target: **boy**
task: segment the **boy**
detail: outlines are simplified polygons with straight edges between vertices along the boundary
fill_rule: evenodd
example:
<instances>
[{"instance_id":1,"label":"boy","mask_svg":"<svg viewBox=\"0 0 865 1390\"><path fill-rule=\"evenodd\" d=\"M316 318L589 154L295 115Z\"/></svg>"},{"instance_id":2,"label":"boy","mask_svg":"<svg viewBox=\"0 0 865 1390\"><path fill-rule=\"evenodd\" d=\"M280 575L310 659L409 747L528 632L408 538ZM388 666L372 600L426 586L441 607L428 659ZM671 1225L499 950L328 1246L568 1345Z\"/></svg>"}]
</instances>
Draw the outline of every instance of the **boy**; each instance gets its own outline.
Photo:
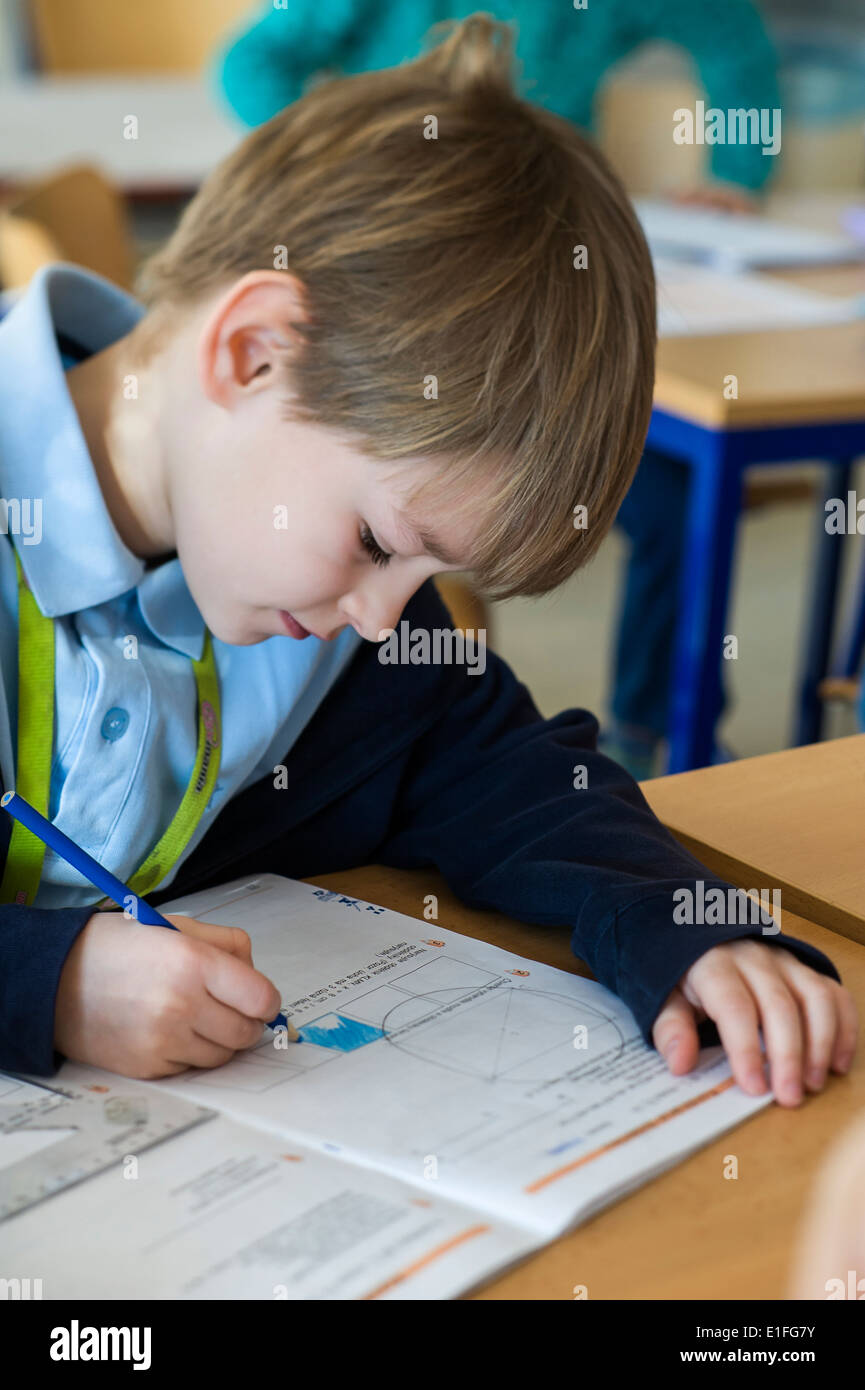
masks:
<instances>
[{"instance_id":1,"label":"boy","mask_svg":"<svg viewBox=\"0 0 865 1390\"><path fill-rule=\"evenodd\" d=\"M699 79L708 108L775 110L780 105L773 47L752 0L618 0L579 7L536 0L492 0L496 18L517 21L517 50L530 99L589 130L596 123L599 91L616 66L646 43L665 41L686 53ZM630 542L613 655L611 717L602 738L603 750L639 780L651 776L669 725L674 644L689 493L688 465L647 448L616 520ZM333 67L348 73L387 67L419 51L422 36L436 20L458 18L474 9L474 0L293 0L289 6L260 5L254 22L224 52L218 77L223 94L240 118L252 125L265 121L300 96L311 76ZM754 194L765 187L778 161L766 157L761 145L736 140L707 147L712 179L674 195L675 199L735 211L748 211ZM718 720L723 707L719 658L712 700Z\"/></svg>"},{"instance_id":2,"label":"boy","mask_svg":"<svg viewBox=\"0 0 865 1390\"><path fill-rule=\"evenodd\" d=\"M47 814L125 881L159 901L240 875L271 870L297 878L366 862L438 868L465 902L571 928L573 948L628 1004L676 1074L695 1065L700 1019L712 1018L745 1090L764 1091L758 1028L763 1028L776 1098L791 1106L851 1062L856 1032L854 1006L825 955L764 925L681 926L674 914L683 889L722 887L654 820L633 780L595 750L596 721L579 709L542 721L525 689L491 652L482 673L457 666L383 663L374 644L404 620L413 632L450 626L431 576L470 567L489 596L549 591L590 557L609 528L638 460L651 404L655 316L651 261L625 195L600 156L561 118L518 101L511 92L509 31L477 15L413 65L324 84L251 135L205 184L144 279L148 312L96 278L63 266L42 271L0 326L0 481L7 498L24 491L45 501L41 543L23 535L0 549L3 683L9 718L0 721L3 782L40 791L38 761L23 756L17 710L29 711L25 739L55 700L54 758L43 788ZM281 1003L274 985L254 969L245 933L179 917L182 934L131 926L122 913L93 912L98 894L49 853L34 883L13 835L0 895L3 1009L2 1067L50 1073L64 1056L144 1078L220 1064L256 1040ZM56 640L53 682L32 652L51 617ZM60 352L82 359L64 378Z\"/></svg>"}]
</instances>

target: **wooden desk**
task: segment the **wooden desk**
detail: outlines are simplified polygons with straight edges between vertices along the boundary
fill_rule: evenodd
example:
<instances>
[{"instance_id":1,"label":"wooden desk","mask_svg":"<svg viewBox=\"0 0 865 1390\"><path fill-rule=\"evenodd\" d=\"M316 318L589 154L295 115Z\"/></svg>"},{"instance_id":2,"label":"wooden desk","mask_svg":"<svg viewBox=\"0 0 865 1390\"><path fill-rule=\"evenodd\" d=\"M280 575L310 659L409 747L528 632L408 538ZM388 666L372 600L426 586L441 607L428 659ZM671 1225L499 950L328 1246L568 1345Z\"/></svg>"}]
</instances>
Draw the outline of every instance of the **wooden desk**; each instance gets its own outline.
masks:
<instances>
[{"instance_id":1,"label":"wooden desk","mask_svg":"<svg viewBox=\"0 0 865 1390\"><path fill-rule=\"evenodd\" d=\"M654 406L708 427L730 429L773 424L792 425L802 421L862 419L865 372L865 322L858 320L830 325L786 327L771 330L662 337L658 344ZM833 299L865 296L865 260L842 265L777 268L755 272L772 281L779 280ZM833 203L834 213L817 226L836 232L842 208L862 199L853 191ZM794 200L780 207L779 219L808 226L808 219ZM723 382L730 372L740 377L740 399L724 399Z\"/></svg>"},{"instance_id":2,"label":"wooden desk","mask_svg":"<svg viewBox=\"0 0 865 1390\"><path fill-rule=\"evenodd\" d=\"M654 404L647 445L688 464L691 473L675 640L668 735L670 772L677 773L709 765L712 756L715 712L720 704L720 656L724 637L744 472L750 464L785 464L802 458L826 462L824 500L847 495L854 460L865 452L865 323L862 319L826 326L663 339L659 344ZM817 509L816 564L798 680L798 714L792 740L797 746L819 740L824 713L817 689L829 670L831 639L844 537L826 532L823 508ZM839 293L843 281L852 295L862 287L862 265L833 270L833 293ZM735 399L724 387L736 378ZM799 284L810 283L800 271Z\"/></svg>"},{"instance_id":3,"label":"wooden desk","mask_svg":"<svg viewBox=\"0 0 865 1390\"><path fill-rule=\"evenodd\" d=\"M773 1105L470 1296L480 1300L572 1300L574 1285L586 1284L590 1299L772 1299L786 1296L789 1264L798 1221L820 1161L834 1138L865 1107L865 1059L861 1048L847 1077L832 1077L823 1092L792 1112ZM326 887L376 902L423 920L424 894L438 893L439 921L447 927L574 973L590 974L571 954L566 929L524 925L498 914L475 911L460 904L435 871L396 871L375 865L307 880ZM865 948L786 913L786 929L829 953L861 1006L865 1006ZM738 1180L722 1178L725 1155L739 1158Z\"/></svg>"},{"instance_id":4,"label":"wooden desk","mask_svg":"<svg viewBox=\"0 0 865 1390\"><path fill-rule=\"evenodd\" d=\"M718 335L669 338L659 340L654 406L710 428L741 429L746 427L856 420L864 419L863 386L865 382L865 322L857 320L833 325ZM739 398L725 399L724 382L729 373L738 376Z\"/></svg>"},{"instance_id":5,"label":"wooden desk","mask_svg":"<svg viewBox=\"0 0 865 1390\"><path fill-rule=\"evenodd\" d=\"M865 733L648 781L641 788L655 813L690 851L708 866L740 887L781 887L782 913L792 911L865 945Z\"/></svg>"}]
</instances>

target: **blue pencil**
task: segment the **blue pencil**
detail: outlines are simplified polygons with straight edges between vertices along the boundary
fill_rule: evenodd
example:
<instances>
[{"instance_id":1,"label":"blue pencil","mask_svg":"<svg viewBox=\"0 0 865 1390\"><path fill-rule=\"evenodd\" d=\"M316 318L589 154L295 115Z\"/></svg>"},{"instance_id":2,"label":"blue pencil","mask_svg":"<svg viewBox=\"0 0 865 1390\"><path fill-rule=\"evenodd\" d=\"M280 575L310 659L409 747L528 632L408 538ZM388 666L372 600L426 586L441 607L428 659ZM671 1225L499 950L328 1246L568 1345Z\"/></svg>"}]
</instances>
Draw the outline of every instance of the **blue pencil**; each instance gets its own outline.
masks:
<instances>
[{"instance_id":1,"label":"blue pencil","mask_svg":"<svg viewBox=\"0 0 865 1390\"><path fill-rule=\"evenodd\" d=\"M132 914L140 923L165 927L171 930L179 930L144 899L136 894L90 855L44 817L22 797L13 791L8 791L0 797L0 805L15 819L20 822L108 897L120 905L132 900ZM274 1029L280 1026L288 1028L286 1016L280 1012L268 1026Z\"/></svg>"}]
</instances>

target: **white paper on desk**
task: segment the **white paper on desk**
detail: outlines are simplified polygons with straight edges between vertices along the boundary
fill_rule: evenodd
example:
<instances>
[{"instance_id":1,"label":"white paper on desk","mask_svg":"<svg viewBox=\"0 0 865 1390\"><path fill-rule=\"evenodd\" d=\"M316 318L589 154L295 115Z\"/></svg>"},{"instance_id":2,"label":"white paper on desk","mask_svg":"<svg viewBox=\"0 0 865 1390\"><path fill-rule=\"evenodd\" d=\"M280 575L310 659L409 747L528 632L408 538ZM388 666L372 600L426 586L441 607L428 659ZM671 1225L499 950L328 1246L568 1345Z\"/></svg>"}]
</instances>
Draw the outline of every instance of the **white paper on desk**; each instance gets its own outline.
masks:
<instances>
[{"instance_id":1,"label":"white paper on desk","mask_svg":"<svg viewBox=\"0 0 865 1390\"><path fill-rule=\"evenodd\" d=\"M845 233L819 231L751 213L737 213L684 205L663 199L637 198L634 207L653 255L675 256L730 270L776 267L833 265L860 261L865 253L861 243Z\"/></svg>"},{"instance_id":2,"label":"white paper on desk","mask_svg":"<svg viewBox=\"0 0 865 1390\"><path fill-rule=\"evenodd\" d=\"M771 1097L750 1098L734 1086L720 1048L705 1051L694 1074L676 1079L640 1037L633 1017L617 998L595 983L361 900L269 875L175 901L165 908L244 928L252 936L254 964L279 985L285 1010L307 1041L276 1049L273 1033L223 1067L144 1084L217 1109L219 1116L144 1153L135 1183L111 1171L3 1223L3 1273L40 1275L50 1254L51 1283L43 1296L272 1298L277 1285L291 1298L441 1298L463 1293L769 1103ZM58 1074L74 1083L108 1075L68 1064ZM93 1255L82 1274L81 1246Z\"/></svg>"},{"instance_id":3,"label":"white paper on desk","mask_svg":"<svg viewBox=\"0 0 865 1390\"><path fill-rule=\"evenodd\" d=\"M661 337L717 333L743 332L798 327L810 327L850 321L862 316L865 306L860 296L840 297L816 293L792 284L749 273L727 273L699 265L659 256L653 260L657 279L658 331Z\"/></svg>"},{"instance_id":4,"label":"white paper on desk","mask_svg":"<svg viewBox=\"0 0 865 1390\"><path fill-rule=\"evenodd\" d=\"M643 1043L632 1013L601 985L396 912L275 876L266 877L177 901L170 908L246 929L252 937L254 962L281 989L284 1011L307 1040L278 1051L268 1031L259 1045L212 1072L194 1071L153 1083L230 1115L430 1190L500 1219L519 1223L543 1236L552 1236L770 1102L768 1097L749 1098L735 1085L721 1047L705 1050L694 1073L672 1078L661 1056Z\"/></svg>"},{"instance_id":5,"label":"white paper on desk","mask_svg":"<svg viewBox=\"0 0 865 1390\"><path fill-rule=\"evenodd\" d=\"M538 1240L526 1231L487 1220L430 1190L424 1191L268 1134L219 1117L141 1154L136 1179L118 1167L4 1222L0 1229L0 1276L38 1281L42 1299L245 1299L250 1300L443 1298L456 1293L531 1252ZM81 1068L94 1078L110 1075Z\"/></svg>"}]
</instances>

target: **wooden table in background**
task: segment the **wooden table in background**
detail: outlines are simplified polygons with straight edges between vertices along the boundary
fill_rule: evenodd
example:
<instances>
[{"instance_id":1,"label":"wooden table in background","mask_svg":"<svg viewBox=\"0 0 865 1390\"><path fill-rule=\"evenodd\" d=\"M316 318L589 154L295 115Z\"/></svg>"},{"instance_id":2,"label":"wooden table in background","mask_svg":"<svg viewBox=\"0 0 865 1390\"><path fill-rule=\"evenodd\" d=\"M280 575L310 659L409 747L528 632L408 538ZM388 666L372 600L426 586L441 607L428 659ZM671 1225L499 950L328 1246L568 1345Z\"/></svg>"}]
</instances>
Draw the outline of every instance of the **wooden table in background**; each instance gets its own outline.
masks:
<instances>
[{"instance_id":1,"label":"wooden table in background","mask_svg":"<svg viewBox=\"0 0 865 1390\"><path fill-rule=\"evenodd\" d=\"M720 669L745 469L754 464L782 466L798 460L821 461L824 501L848 495L854 460L865 454L865 322L856 321L749 332L665 337L658 344L654 404L647 440L649 447L686 463L690 473L672 673L668 734L669 772L678 773L712 764L715 714L720 704ZM819 684L828 674L844 537L827 532L823 506L815 508L816 546L798 680L797 717L792 742L801 745L818 740L822 730L823 706L818 696ZM850 295L860 292L862 265L832 270L833 293L840 293L845 277ZM858 654L846 652L838 674L851 675ZM725 388L734 378L737 384L734 398Z\"/></svg>"},{"instance_id":2,"label":"wooden table in background","mask_svg":"<svg viewBox=\"0 0 865 1390\"><path fill-rule=\"evenodd\" d=\"M13 188L57 172L61 166L83 162L99 167L124 192L133 196L177 196L194 192L214 166L233 149L246 130L218 101L207 83L199 75L134 73L118 75L47 75L10 78L0 85L0 184ZM136 138L124 138L125 123L132 114L138 119Z\"/></svg>"},{"instance_id":3,"label":"wooden table in background","mask_svg":"<svg viewBox=\"0 0 865 1390\"><path fill-rule=\"evenodd\" d=\"M865 1107L865 1058L860 1050L847 1077L831 1077L824 1090L793 1111L772 1105L566 1235L470 1296L482 1300L572 1300L574 1285L585 1285L590 1299L754 1299L784 1298L797 1226L821 1160L835 1138ZM586 967L571 955L567 929L525 925L497 913L479 912L461 904L434 870L398 871L374 865L306 880L322 886L383 905L423 921L424 895L438 894L438 921L447 928L568 971L588 975ZM865 1007L865 947L786 913L785 930L829 953L861 1007ZM738 1157L739 1178L731 1181L722 1177L726 1154Z\"/></svg>"},{"instance_id":4,"label":"wooden table in background","mask_svg":"<svg viewBox=\"0 0 865 1390\"><path fill-rule=\"evenodd\" d=\"M710 429L739 430L758 427L813 425L828 421L862 423L865 416L865 324L859 319L844 323L725 334L691 335L659 340L654 401L655 407ZM729 372L738 376L740 396L728 399L724 394L724 381ZM847 284L859 286L862 275L861 267L852 267ZM812 271L799 283L810 286L816 277ZM841 281L840 270L833 273Z\"/></svg>"},{"instance_id":5,"label":"wooden table in background","mask_svg":"<svg viewBox=\"0 0 865 1390\"><path fill-rule=\"evenodd\" d=\"M647 781L640 785L654 812L695 856L720 875L743 888L780 887L782 913L794 912L865 945L865 734L861 734Z\"/></svg>"}]
</instances>

